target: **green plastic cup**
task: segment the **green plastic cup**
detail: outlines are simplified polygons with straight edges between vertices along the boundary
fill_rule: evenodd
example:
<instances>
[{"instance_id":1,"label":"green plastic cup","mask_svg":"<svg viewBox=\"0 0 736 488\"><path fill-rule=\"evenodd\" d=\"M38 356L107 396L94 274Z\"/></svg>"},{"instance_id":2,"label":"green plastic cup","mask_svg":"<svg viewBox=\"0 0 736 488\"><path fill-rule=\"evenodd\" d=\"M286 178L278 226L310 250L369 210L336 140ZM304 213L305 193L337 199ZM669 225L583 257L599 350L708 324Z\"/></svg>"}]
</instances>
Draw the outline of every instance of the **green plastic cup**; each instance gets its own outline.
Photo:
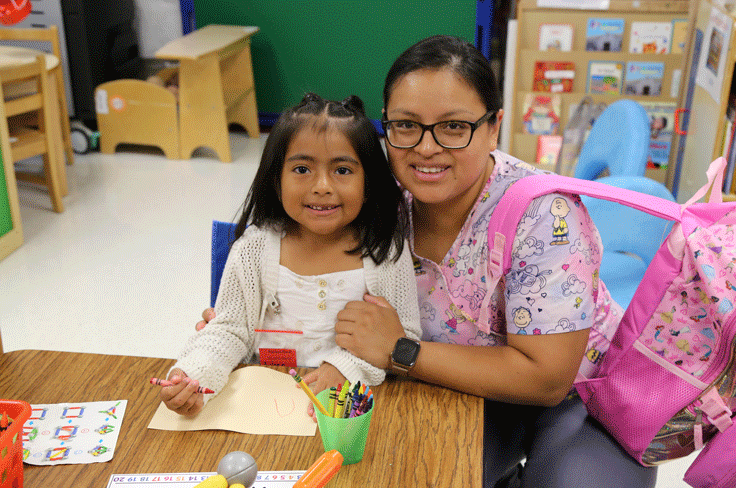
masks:
<instances>
[{"instance_id":1,"label":"green plastic cup","mask_svg":"<svg viewBox=\"0 0 736 488\"><path fill-rule=\"evenodd\" d=\"M363 456L375 402L374 396L374 403L369 411L359 416L351 418L333 418L325 415L315 408L318 425L324 448L326 452L335 449L343 455L343 465L354 464L360 461ZM316 395L320 402L326 407L329 399L329 390L324 390Z\"/></svg>"}]
</instances>

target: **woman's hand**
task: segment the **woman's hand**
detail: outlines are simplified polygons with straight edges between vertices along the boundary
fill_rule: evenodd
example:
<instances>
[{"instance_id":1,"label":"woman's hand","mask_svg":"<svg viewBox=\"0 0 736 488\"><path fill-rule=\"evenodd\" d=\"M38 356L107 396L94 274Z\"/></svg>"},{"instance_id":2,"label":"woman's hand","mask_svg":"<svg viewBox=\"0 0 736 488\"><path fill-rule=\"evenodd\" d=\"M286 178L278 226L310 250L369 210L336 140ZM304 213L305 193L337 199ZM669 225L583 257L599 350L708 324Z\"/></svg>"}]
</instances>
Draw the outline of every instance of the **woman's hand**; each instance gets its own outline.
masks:
<instances>
[{"instance_id":1,"label":"woman's hand","mask_svg":"<svg viewBox=\"0 0 736 488\"><path fill-rule=\"evenodd\" d=\"M166 387L162 387L160 391L160 397L164 404L171 410L181 415L188 416L193 416L198 414L202 409L204 405L203 394L196 391L199 386L199 382L190 378L181 370L177 368L171 371L168 378L174 385Z\"/></svg>"},{"instance_id":2,"label":"woman's hand","mask_svg":"<svg viewBox=\"0 0 736 488\"><path fill-rule=\"evenodd\" d=\"M204 310L202 314L203 320L198 322L195 326L196 331L200 331L206 326L208 322L214 319L215 315L214 308L211 307Z\"/></svg>"},{"instance_id":3,"label":"woman's hand","mask_svg":"<svg viewBox=\"0 0 736 488\"><path fill-rule=\"evenodd\" d=\"M381 369L390 369L390 356L399 338L405 337L405 333L395 309L382 297L376 297L366 294L362 302L352 301L347 303L345 308L337 314L336 333L336 343L356 356Z\"/></svg>"},{"instance_id":4,"label":"woman's hand","mask_svg":"<svg viewBox=\"0 0 736 488\"><path fill-rule=\"evenodd\" d=\"M302 380L307 384L315 395L320 392L331 387L343 384L347 380L336 367L329 363L324 363L315 370L305 375ZM310 401L308 408L308 413L316 423L316 417L314 404ZM328 405L323 405L326 409Z\"/></svg>"}]
</instances>

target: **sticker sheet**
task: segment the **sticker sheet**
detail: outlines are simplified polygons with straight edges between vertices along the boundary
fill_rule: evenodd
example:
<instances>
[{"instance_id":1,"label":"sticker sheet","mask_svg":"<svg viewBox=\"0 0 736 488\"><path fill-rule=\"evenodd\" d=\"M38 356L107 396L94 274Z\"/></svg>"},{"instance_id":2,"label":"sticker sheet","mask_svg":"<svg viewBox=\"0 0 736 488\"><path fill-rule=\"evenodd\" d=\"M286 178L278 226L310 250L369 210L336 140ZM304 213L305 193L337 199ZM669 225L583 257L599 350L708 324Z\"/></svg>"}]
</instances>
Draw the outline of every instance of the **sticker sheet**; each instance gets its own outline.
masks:
<instances>
[{"instance_id":1,"label":"sticker sheet","mask_svg":"<svg viewBox=\"0 0 736 488\"><path fill-rule=\"evenodd\" d=\"M76 464L85 464L109 461L113 456L128 400L114 400L98 402L58 404L32 404L32 414L23 427L23 455L25 463L33 465Z\"/></svg>"}]
</instances>

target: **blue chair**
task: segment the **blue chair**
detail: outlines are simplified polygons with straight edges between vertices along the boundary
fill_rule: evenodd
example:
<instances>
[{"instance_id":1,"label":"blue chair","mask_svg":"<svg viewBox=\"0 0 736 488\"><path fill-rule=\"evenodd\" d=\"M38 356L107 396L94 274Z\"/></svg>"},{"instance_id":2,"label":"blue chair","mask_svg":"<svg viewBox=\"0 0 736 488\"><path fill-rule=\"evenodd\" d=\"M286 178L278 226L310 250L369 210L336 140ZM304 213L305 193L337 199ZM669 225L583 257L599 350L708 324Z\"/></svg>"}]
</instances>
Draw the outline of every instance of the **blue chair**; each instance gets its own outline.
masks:
<instances>
[{"instance_id":1,"label":"blue chair","mask_svg":"<svg viewBox=\"0 0 736 488\"><path fill-rule=\"evenodd\" d=\"M579 179L592 180L598 179L607 168L609 176L627 175L632 176L644 176L650 141L650 119L641 104L630 100L618 100L607 107L594 122L589 135L582 146L575 169L574 176Z\"/></svg>"},{"instance_id":2,"label":"blue chair","mask_svg":"<svg viewBox=\"0 0 736 488\"><path fill-rule=\"evenodd\" d=\"M211 278L211 299L210 306L214 308L218 292L221 278L230 248L231 243L234 239L235 223L217 221L213 221L212 230Z\"/></svg>"},{"instance_id":3,"label":"blue chair","mask_svg":"<svg viewBox=\"0 0 736 488\"><path fill-rule=\"evenodd\" d=\"M585 196L580 196L599 231L603 245L603 253L600 271L600 278L609 290L613 299L623 307L627 307L652 259L671 229L672 222L614 202ZM618 188L623 188L648 194L675 202L675 199L669 190L659 182L642 176L610 176L597 180Z\"/></svg>"}]
</instances>

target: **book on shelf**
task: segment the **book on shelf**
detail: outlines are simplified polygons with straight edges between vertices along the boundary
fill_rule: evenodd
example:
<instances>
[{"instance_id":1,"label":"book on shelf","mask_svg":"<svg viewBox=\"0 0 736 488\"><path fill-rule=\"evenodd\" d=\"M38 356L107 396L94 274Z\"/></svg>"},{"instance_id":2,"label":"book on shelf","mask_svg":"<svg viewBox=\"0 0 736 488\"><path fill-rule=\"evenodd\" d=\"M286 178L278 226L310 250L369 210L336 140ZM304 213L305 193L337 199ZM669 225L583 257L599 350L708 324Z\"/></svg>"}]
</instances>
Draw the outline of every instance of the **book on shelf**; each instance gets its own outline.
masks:
<instances>
[{"instance_id":1,"label":"book on shelf","mask_svg":"<svg viewBox=\"0 0 736 488\"><path fill-rule=\"evenodd\" d=\"M666 54L670 52L673 25L672 22L631 22L631 28L629 52L639 54Z\"/></svg>"},{"instance_id":2,"label":"book on shelf","mask_svg":"<svg viewBox=\"0 0 736 488\"><path fill-rule=\"evenodd\" d=\"M524 134L549 135L557 135L560 129L561 97L556 94L545 95L532 93L527 93L524 99L522 118L523 130Z\"/></svg>"},{"instance_id":3,"label":"book on shelf","mask_svg":"<svg viewBox=\"0 0 736 488\"><path fill-rule=\"evenodd\" d=\"M545 23L539 25L539 51L561 51L566 52L572 50L574 27L570 24L551 24Z\"/></svg>"},{"instance_id":4,"label":"book on shelf","mask_svg":"<svg viewBox=\"0 0 736 488\"><path fill-rule=\"evenodd\" d=\"M672 142L674 130L674 123L676 104L675 102L638 102L643 106L649 117L650 123L650 141L647 162L647 167L652 168L663 168L668 166L672 146Z\"/></svg>"},{"instance_id":5,"label":"book on shelf","mask_svg":"<svg viewBox=\"0 0 736 488\"><path fill-rule=\"evenodd\" d=\"M586 51L621 51L622 47L625 22L623 18L589 18L587 22L586 39Z\"/></svg>"},{"instance_id":6,"label":"book on shelf","mask_svg":"<svg viewBox=\"0 0 736 488\"><path fill-rule=\"evenodd\" d=\"M610 61L589 61L587 84L587 93L592 94L601 94L620 95L622 90L624 65L622 62Z\"/></svg>"},{"instance_id":7,"label":"book on shelf","mask_svg":"<svg viewBox=\"0 0 736 488\"><path fill-rule=\"evenodd\" d=\"M558 93L563 92L572 92L575 73L575 63L568 61L537 61L535 64L533 84L533 91Z\"/></svg>"},{"instance_id":8,"label":"book on shelf","mask_svg":"<svg viewBox=\"0 0 736 488\"><path fill-rule=\"evenodd\" d=\"M563 137L560 135L539 135L537 141L536 164L546 171L554 171L556 166L559 155L561 150Z\"/></svg>"},{"instance_id":9,"label":"book on shelf","mask_svg":"<svg viewBox=\"0 0 736 488\"><path fill-rule=\"evenodd\" d=\"M674 19L672 22L672 36L670 52L672 54L683 54L686 48L688 33L688 19Z\"/></svg>"},{"instance_id":10,"label":"book on shelf","mask_svg":"<svg viewBox=\"0 0 736 488\"><path fill-rule=\"evenodd\" d=\"M664 62L645 62L631 61L626 64L626 69L624 91L623 95L646 96L660 96L662 89L662 84L664 73Z\"/></svg>"}]
</instances>

